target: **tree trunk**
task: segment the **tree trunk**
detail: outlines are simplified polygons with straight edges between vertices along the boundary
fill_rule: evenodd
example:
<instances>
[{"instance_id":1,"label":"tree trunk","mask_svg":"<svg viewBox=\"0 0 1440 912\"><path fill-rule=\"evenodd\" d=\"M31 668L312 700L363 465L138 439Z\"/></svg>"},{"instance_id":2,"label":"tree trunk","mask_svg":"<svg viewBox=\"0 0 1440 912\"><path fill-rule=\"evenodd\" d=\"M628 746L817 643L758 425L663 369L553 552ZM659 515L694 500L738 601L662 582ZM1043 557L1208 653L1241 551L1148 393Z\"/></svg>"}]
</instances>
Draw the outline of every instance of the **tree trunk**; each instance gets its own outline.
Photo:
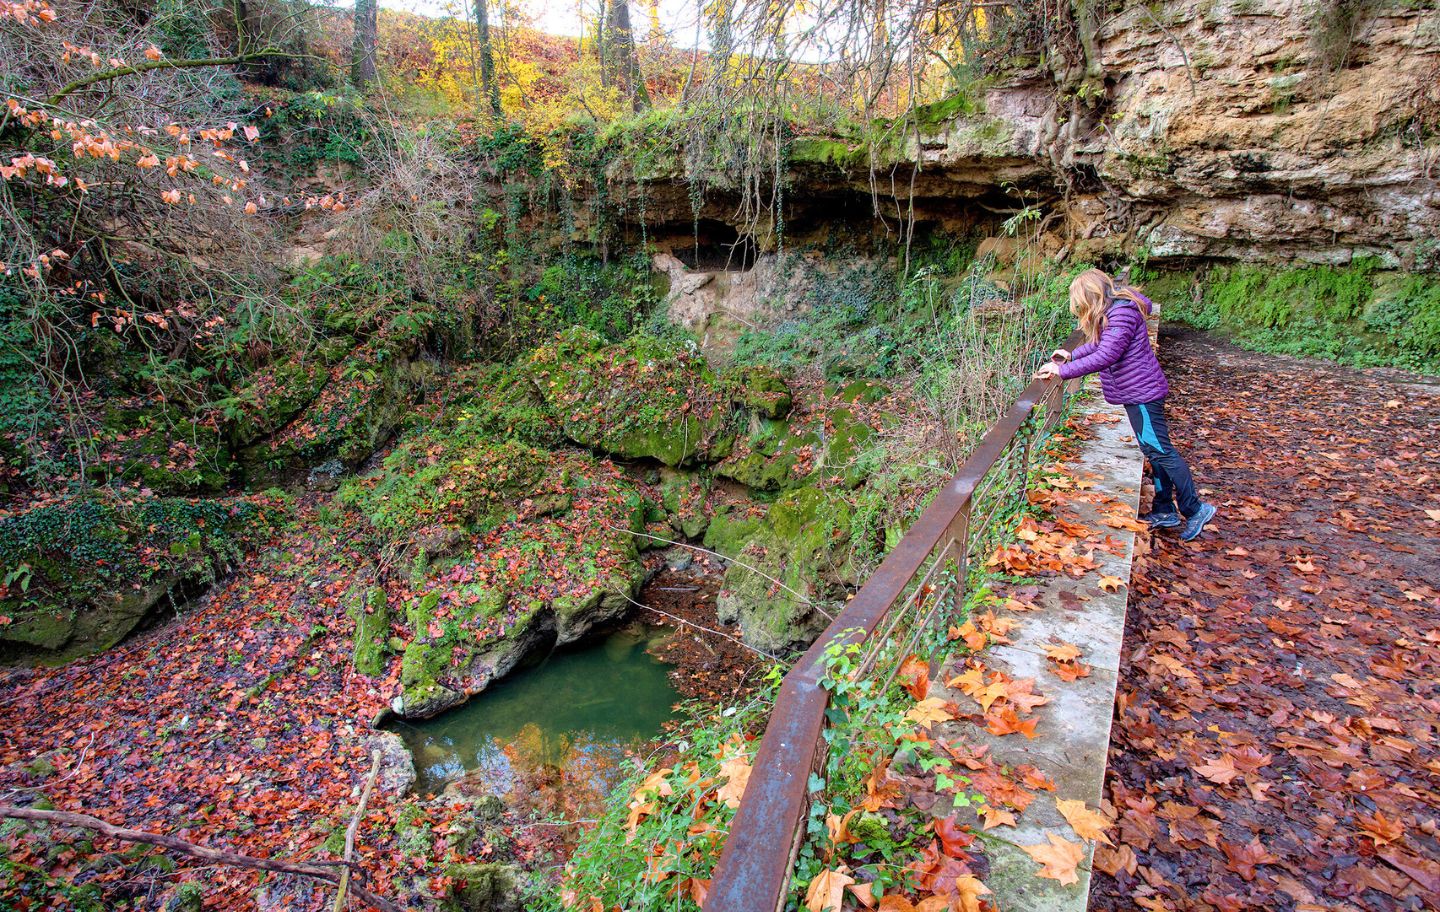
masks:
<instances>
[{"instance_id":1,"label":"tree trunk","mask_svg":"<svg viewBox=\"0 0 1440 912\"><path fill-rule=\"evenodd\" d=\"M707 55L705 83L706 93L712 98L720 92L724 83L734 45L733 30L733 0L715 0L701 8L710 14L710 51Z\"/></svg>"},{"instance_id":2,"label":"tree trunk","mask_svg":"<svg viewBox=\"0 0 1440 912\"><path fill-rule=\"evenodd\" d=\"M377 26L377 0L355 0L353 16L354 30L351 65L351 82L361 89L375 80L377 75L376 60Z\"/></svg>"},{"instance_id":3,"label":"tree trunk","mask_svg":"<svg viewBox=\"0 0 1440 912\"><path fill-rule=\"evenodd\" d=\"M488 0L475 0L474 5L478 36L479 65L482 91L487 101L492 115L498 119L502 113L499 90L496 75L493 45L489 21Z\"/></svg>"},{"instance_id":4,"label":"tree trunk","mask_svg":"<svg viewBox=\"0 0 1440 912\"><path fill-rule=\"evenodd\" d=\"M606 11L603 32L600 41L602 72L602 83L617 88L622 96L630 101L633 110L637 111L649 105L650 100L639 65L631 26L628 0L606 0Z\"/></svg>"}]
</instances>

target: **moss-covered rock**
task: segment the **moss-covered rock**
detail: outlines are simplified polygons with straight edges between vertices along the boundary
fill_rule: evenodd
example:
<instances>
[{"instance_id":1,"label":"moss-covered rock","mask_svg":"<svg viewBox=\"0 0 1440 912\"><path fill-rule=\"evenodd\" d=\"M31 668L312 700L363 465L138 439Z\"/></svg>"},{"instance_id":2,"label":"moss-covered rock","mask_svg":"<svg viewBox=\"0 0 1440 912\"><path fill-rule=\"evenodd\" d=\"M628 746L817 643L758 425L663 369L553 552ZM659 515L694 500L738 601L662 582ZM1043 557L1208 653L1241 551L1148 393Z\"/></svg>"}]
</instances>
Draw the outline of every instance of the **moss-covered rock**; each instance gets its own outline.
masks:
<instances>
[{"instance_id":1,"label":"moss-covered rock","mask_svg":"<svg viewBox=\"0 0 1440 912\"><path fill-rule=\"evenodd\" d=\"M739 482L757 491L782 491L804 486L816 479L840 483L853 487L863 482L869 470L860 458L873 436L873 430L847 409L834 409L803 424L759 418L751 419L751 433L739 441L731 455L714 467L715 473Z\"/></svg>"},{"instance_id":2,"label":"moss-covered rock","mask_svg":"<svg viewBox=\"0 0 1440 912\"><path fill-rule=\"evenodd\" d=\"M836 392L836 396L844 402L853 403L872 404L882 399L890 393L889 388L880 382L868 379L860 379L849 383Z\"/></svg>"},{"instance_id":3,"label":"moss-covered rock","mask_svg":"<svg viewBox=\"0 0 1440 912\"><path fill-rule=\"evenodd\" d=\"M0 598L0 661L58 662L113 646L127 635L176 589L201 585L213 579L220 569L257 543L285 513L280 503L262 497L206 500L145 496L122 499L102 491L49 503L0 519L0 567L7 568Z\"/></svg>"},{"instance_id":4,"label":"moss-covered rock","mask_svg":"<svg viewBox=\"0 0 1440 912\"><path fill-rule=\"evenodd\" d=\"M391 617L385 591L377 586L369 586L362 589L355 599L349 612L356 625L353 659L356 669L363 674L376 677L383 675L386 667L386 659L389 653L388 642L390 637Z\"/></svg>"},{"instance_id":5,"label":"moss-covered rock","mask_svg":"<svg viewBox=\"0 0 1440 912\"><path fill-rule=\"evenodd\" d=\"M330 378L329 365L320 353L315 356L281 360L255 372L224 406L230 421L230 437L234 447L243 448L280 429L316 398Z\"/></svg>"},{"instance_id":6,"label":"moss-covered rock","mask_svg":"<svg viewBox=\"0 0 1440 912\"><path fill-rule=\"evenodd\" d=\"M322 390L297 417L272 436L238 451L237 457L246 481L253 486L292 481L323 461L335 460L352 469L378 449L402 425L425 383L434 375L434 367L420 355L418 346L402 347L376 341L357 348L342 363L330 368Z\"/></svg>"},{"instance_id":7,"label":"moss-covered rock","mask_svg":"<svg viewBox=\"0 0 1440 912\"><path fill-rule=\"evenodd\" d=\"M722 507L717 509L707 526L703 540L704 547L724 557L731 558L737 557L746 544L764 525L764 513L750 513L739 509Z\"/></svg>"},{"instance_id":8,"label":"moss-covered rock","mask_svg":"<svg viewBox=\"0 0 1440 912\"><path fill-rule=\"evenodd\" d=\"M660 473L659 489L664 516L674 530L685 538L698 539L704 534L709 523L709 517L705 510L706 501L711 482L710 475L702 471L688 471L665 468Z\"/></svg>"},{"instance_id":9,"label":"moss-covered rock","mask_svg":"<svg viewBox=\"0 0 1440 912\"><path fill-rule=\"evenodd\" d=\"M847 487L855 487L863 483L870 473L872 467L863 458L874 436L874 431L869 425L858 419L847 409L836 409L829 412L829 429L822 458L816 472L828 478L837 478Z\"/></svg>"},{"instance_id":10,"label":"moss-covered rock","mask_svg":"<svg viewBox=\"0 0 1440 912\"><path fill-rule=\"evenodd\" d=\"M540 447L553 448L565 441L560 420L540 393L524 365L496 364L464 369L448 379L446 387L456 399L446 405L448 411L456 414L455 424L499 438L518 441Z\"/></svg>"},{"instance_id":11,"label":"moss-covered rock","mask_svg":"<svg viewBox=\"0 0 1440 912\"><path fill-rule=\"evenodd\" d=\"M735 411L729 394L700 353L689 346L641 334L615 345L606 345L600 335L576 327L559 335L554 343L534 351L530 366L536 387L551 409L559 416L565 437L581 445L623 458L652 458L672 466L715 461L728 454L735 438Z\"/></svg>"},{"instance_id":12,"label":"moss-covered rock","mask_svg":"<svg viewBox=\"0 0 1440 912\"><path fill-rule=\"evenodd\" d=\"M780 374L771 368L760 366L748 366L732 373L725 378L732 385L732 402L762 417L773 419L785 418L793 404L793 396Z\"/></svg>"},{"instance_id":13,"label":"moss-covered rock","mask_svg":"<svg viewBox=\"0 0 1440 912\"><path fill-rule=\"evenodd\" d=\"M479 864L451 864L443 873L450 883L441 907L447 912L518 912L522 908L521 877L519 870L511 865L496 863Z\"/></svg>"},{"instance_id":14,"label":"moss-covered rock","mask_svg":"<svg viewBox=\"0 0 1440 912\"><path fill-rule=\"evenodd\" d=\"M824 626L824 618L814 607L842 601L846 587L855 581L848 548L851 523L851 507L841 495L811 486L790 492L775 502L739 552L739 561L729 568L716 607L722 623L739 623L746 643L775 653L809 640Z\"/></svg>"},{"instance_id":15,"label":"moss-covered rock","mask_svg":"<svg viewBox=\"0 0 1440 912\"><path fill-rule=\"evenodd\" d=\"M391 707L404 717L430 716L465 700L542 648L577 640L598 624L622 617L643 577L634 534L644 528L645 505L636 488L611 465L572 451L549 452L515 441L490 437L464 400L449 407L446 421L407 434L375 473L347 481L337 496L339 505L358 509L357 521L369 523L379 549L407 573L415 596L402 607L408 636L400 637L401 688ZM357 642L357 664L365 651L395 650L386 634L393 623L357 619L375 626Z\"/></svg>"},{"instance_id":16,"label":"moss-covered rock","mask_svg":"<svg viewBox=\"0 0 1440 912\"><path fill-rule=\"evenodd\" d=\"M795 429L788 422L766 419L755 419L751 433L728 458L714 467L717 474L730 478L756 490L774 491L803 484L822 441L818 433L807 429Z\"/></svg>"},{"instance_id":17,"label":"moss-covered rock","mask_svg":"<svg viewBox=\"0 0 1440 912\"><path fill-rule=\"evenodd\" d=\"M465 411L458 411L456 421L405 437L385 459L381 472L345 481L336 499L343 505L357 507L390 544L401 543L425 549L433 559L441 549L451 549L466 535L484 534L510 512L514 501L535 493L551 460L550 454L520 442L489 437L465 420Z\"/></svg>"},{"instance_id":18,"label":"moss-covered rock","mask_svg":"<svg viewBox=\"0 0 1440 912\"><path fill-rule=\"evenodd\" d=\"M100 459L86 467L86 476L98 483L118 482L139 486L160 494L187 494L215 492L223 488L233 467L233 457L217 422L202 423L171 406L148 406L141 408L109 408L96 439L100 447Z\"/></svg>"}]
</instances>

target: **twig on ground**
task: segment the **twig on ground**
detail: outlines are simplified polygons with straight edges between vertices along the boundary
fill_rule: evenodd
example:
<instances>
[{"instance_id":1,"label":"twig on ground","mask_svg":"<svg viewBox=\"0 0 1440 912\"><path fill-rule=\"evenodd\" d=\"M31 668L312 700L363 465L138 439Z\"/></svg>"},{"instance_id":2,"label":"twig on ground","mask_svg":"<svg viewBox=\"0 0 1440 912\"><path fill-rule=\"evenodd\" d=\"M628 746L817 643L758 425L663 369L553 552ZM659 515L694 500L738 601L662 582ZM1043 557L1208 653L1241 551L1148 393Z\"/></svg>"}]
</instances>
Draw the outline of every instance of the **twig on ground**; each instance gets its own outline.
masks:
<instances>
[{"instance_id":1,"label":"twig on ground","mask_svg":"<svg viewBox=\"0 0 1440 912\"><path fill-rule=\"evenodd\" d=\"M375 749L372 753L372 765L361 794L358 804L346 831L344 854L342 860L346 866L342 871L333 912L342 912L347 900L350 887L350 866L353 857L356 837L359 825L362 819L380 768L381 752Z\"/></svg>"},{"instance_id":2,"label":"twig on ground","mask_svg":"<svg viewBox=\"0 0 1440 912\"><path fill-rule=\"evenodd\" d=\"M0 803L0 818L21 819L93 830L114 839L156 846L176 853L220 864L311 878L338 886L341 875L315 863L303 863L280 859L265 859L199 845L171 836L118 826L85 814L24 808ZM350 891L369 906L382 912L402 912L397 904L362 887L351 885ZM354 865L345 865L347 871Z\"/></svg>"}]
</instances>

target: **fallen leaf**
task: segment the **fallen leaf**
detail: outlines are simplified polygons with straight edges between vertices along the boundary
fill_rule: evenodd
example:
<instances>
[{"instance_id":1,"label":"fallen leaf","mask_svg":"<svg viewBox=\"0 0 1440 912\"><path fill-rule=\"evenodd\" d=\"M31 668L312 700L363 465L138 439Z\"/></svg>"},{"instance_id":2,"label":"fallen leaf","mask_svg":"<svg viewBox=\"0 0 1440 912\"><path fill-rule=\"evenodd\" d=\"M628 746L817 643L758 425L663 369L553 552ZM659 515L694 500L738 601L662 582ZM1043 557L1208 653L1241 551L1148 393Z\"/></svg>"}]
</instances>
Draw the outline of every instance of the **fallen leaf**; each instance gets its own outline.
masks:
<instances>
[{"instance_id":1,"label":"fallen leaf","mask_svg":"<svg viewBox=\"0 0 1440 912\"><path fill-rule=\"evenodd\" d=\"M918 701L906 714L905 718L915 722L928 730L933 723L954 720L954 715L949 711L947 701L937 696Z\"/></svg>"},{"instance_id":2,"label":"fallen leaf","mask_svg":"<svg viewBox=\"0 0 1440 912\"><path fill-rule=\"evenodd\" d=\"M1126 581L1122 578L1117 576L1102 575L1099 580L1099 586L1102 590L1113 593L1118 591L1121 587L1126 586Z\"/></svg>"},{"instance_id":3,"label":"fallen leaf","mask_svg":"<svg viewBox=\"0 0 1440 912\"><path fill-rule=\"evenodd\" d=\"M1083 801L1061 799L1056 802L1057 808L1075 833L1084 840L1094 841L1108 845L1114 845L1103 832L1112 825L1111 821L1101 814L1087 808Z\"/></svg>"},{"instance_id":4,"label":"fallen leaf","mask_svg":"<svg viewBox=\"0 0 1440 912\"><path fill-rule=\"evenodd\" d=\"M896 677L915 700L921 700L926 697L929 687L929 664L925 659L915 654L911 654L902 662Z\"/></svg>"},{"instance_id":5,"label":"fallen leaf","mask_svg":"<svg viewBox=\"0 0 1440 912\"><path fill-rule=\"evenodd\" d=\"M960 912L981 912L980 896L991 895L992 891L988 888L976 877L969 875L964 875L955 879L955 889L951 897L950 909Z\"/></svg>"},{"instance_id":6,"label":"fallen leaf","mask_svg":"<svg viewBox=\"0 0 1440 912\"><path fill-rule=\"evenodd\" d=\"M982 830L987 831L998 826L1017 826L1018 822L1014 814L1009 811L992 807L987 804L982 804L977 811L982 820Z\"/></svg>"},{"instance_id":7,"label":"fallen leaf","mask_svg":"<svg viewBox=\"0 0 1440 912\"><path fill-rule=\"evenodd\" d=\"M807 890L805 901L806 909L810 912L838 912L842 908L843 896L846 887L856 882L842 869L824 869L812 879Z\"/></svg>"},{"instance_id":8,"label":"fallen leaf","mask_svg":"<svg viewBox=\"0 0 1440 912\"><path fill-rule=\"evenodd\" d=\"M1072 644L1066 643L1059 643L1061 644L1047 646L1047 657L1052 660L1059 662L1072 661L1081 657L1082 651L1077 647Z\"/></svg>"},{"instance_id":9,"label":"fallen leaf","mask_svg":"<svg viewBox=\"0 0 1440 912\"><path fill-rule=\"evenodd\" d=\"M1247 844L1241 847L1221 840L1220 845L1228 860L1227 867L1247 881L1253 880L1256 874L1255 867L1261 864L1273 864L1280 860L1268 851L1259 841L1257 836Z\"/></svg>"},{"instance_id":10,"label":"fallen leaf","mask_svg":"<svg viewBox=\"0 0 1440 912\"><path fill-rule=\"evenodd\" d=\"M1240 774L1233 759L1228 755L1223 755L1218 758L1194 767L1195 771L1211 781L1221 785L1228 784Z\"/></svg>"},{"instance_id":11,"label":"fallen leaf","mask_svg":"<svg viewBox=\"0 0 1440 912\"><path fill-rule=\"evenodd\" d=\"M875 907L876 901L873 895L873 883L853 883L847 885L847 889L865 909L870 909Z\"/></svg>"},{"instance_id":12,"label":"fallen leaf","mask_svg":"<svg viewBox=\"0 0 1440 912\"><path fill-rule=\"evenodd\" d=\"M1038 876L1043 878L1056 880L1063 885L1078 883L1077 866L1084 856L1083 845L1069 842L1051 832L1047 832L1048 845L1028 846L1019 846L1022 850L1041 866Z\"/></svg>"},{"instance_id":13,"label":"fallen leaf","mask_svg":"<svg viewBox=\"0 0 1440 912\"><path fill-rule=\"evenodd\" d=\"M1405 835L1405 829L1400 821L1387 818L1378 809L1367 816L1358 818L1361 831L1372 838L1379 845L1385 845L1397 841Z\"/></svg>"},{"instance_id":14,"label":"fallen leaf","mask_svg":"<svg viewBox=\"0 0 1440 912\"><path fill-rule=\"evenodd\" d=\"M717 791L717 798L729 807L738 808L748 783L751 772L751 765L744 755L727 760L721 764L720 775L727 778L727 782Z\"/></svg>"}]
</instances>

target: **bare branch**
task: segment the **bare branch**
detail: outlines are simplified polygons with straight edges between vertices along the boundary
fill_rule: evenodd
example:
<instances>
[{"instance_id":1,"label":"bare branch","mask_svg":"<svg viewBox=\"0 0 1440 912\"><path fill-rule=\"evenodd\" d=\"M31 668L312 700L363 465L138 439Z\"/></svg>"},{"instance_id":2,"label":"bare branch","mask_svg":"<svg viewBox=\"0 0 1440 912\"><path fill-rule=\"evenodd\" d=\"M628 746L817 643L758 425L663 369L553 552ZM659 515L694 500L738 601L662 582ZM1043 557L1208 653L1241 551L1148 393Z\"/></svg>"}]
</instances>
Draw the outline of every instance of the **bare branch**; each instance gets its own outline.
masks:
<instances>
[{"instance_id":1,"label":"bare branch","mask_svg":"<svg viewBox=\"0 0 1440 912\"><path fill-rule=\"evenodd\" d=\"M88 815L69 812L40 810L0 804L0 817L34 821L92 830L117 840L157 846L166 850L213 863L305 877L338 886L343 876L332 868L280 859L265 859L198 845L176 837L118 826ZM349 891L371 907L386 912L402 912L399 905L364 888L350 884Z\"/></svg>"}]
</instances>

